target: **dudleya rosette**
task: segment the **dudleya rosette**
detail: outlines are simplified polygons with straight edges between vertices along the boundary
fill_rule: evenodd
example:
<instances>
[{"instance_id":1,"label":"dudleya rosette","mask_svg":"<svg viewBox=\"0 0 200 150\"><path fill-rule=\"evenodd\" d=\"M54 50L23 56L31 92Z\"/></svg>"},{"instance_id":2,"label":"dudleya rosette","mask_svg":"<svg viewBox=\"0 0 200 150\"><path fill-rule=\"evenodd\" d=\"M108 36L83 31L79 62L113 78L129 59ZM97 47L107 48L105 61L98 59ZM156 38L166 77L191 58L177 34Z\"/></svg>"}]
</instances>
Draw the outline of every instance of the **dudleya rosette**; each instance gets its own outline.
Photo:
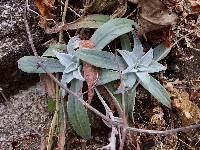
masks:
<instances>
[{"instance_id":1,"label":"dudleya rosette","mask_svg":"<svg viewBox=\"0 0 200 150\"><path fill-rule=\"evenodd\" d=\"M122 72L122 80L124 87L124 89L122 89L122 86L119 87L116 93L121 93L126 91L132 88L134 85L137 79L137 77L141 75L142 74L146 74L148 77L148 73L161 72L159 71L166 70L166 67L161 64L156 61L158 60L154 60L154 51L152 48L146 53L144 53L142 45L140 41L135 34L134 32L133 34L134 42L134 46L133 51L122 50L118 50L118 51L121 55L127 64L129 66L124 70Z\"/></svg>"},{"instance_id":2,"label":"dudleya rosette","mask_svg":"<svg viewBox=\"0 0 200 150\"><path fill-rule=\"evenodd\" d=\"M65 69L64 69L61 81L62 85L63 83L66 87L66 83L67 84L74 79L77 79L83 81L85 80L82 75L81 71L81 67L79 58L75 55L75 48L76 50L79 46L80 40L79 36L75 36L70 39L67 45L67 52L69 53L62 53L55 51L54 52L54 53L59 60L62 65L65 66Z\"/></svg>"}]
</instances>

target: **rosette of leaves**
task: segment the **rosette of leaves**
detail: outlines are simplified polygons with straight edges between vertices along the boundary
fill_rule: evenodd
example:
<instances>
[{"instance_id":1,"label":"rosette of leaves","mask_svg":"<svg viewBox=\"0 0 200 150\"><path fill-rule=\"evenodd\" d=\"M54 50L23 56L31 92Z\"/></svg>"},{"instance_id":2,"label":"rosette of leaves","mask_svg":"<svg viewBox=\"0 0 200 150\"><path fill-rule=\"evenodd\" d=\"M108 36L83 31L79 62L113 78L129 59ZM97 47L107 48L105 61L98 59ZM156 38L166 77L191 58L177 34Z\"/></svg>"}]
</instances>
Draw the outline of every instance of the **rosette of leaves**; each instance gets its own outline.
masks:
<instances>
[{"instance_id":1,"label":"rosette of leaves","mask_svg":"<svg viewBox=\"0 0 200 150\"><path fill-rule=\"evenodd\" d=\"M134 46L133 50L130 50L130 47L129 39L126 40L123 47L129 48L129 49L117 50L122 57L119 56L110 52L104 51L100 51L105 47L104 43L108 44L114 39L121 35L116 36L116 32L111 30L116 26L114 26L115 18L106 23L96 31L92 37L97 37L102 40L94 40L95 47L97 47L97 50L85 49L87 48L76 50L76 54L80 59L97 67L102 68L101 72L101 76L97 82L97 84L101 85L119 79L121 79L123 86L120 86L117 91L119 93L124 93L131 90L132 91L132 95L136 95L136 90L132 87L136 84L137 86L136 80L147 90L160 102L164 105L170 108L171 106L170 101L170 97L168 93L162 85L154 78L148 73L158 72L167 69L162 65L156 61L160 60L165 57L169 50L160 45L156 49L151 49L145 54L141 43L135 34L133 34L134 40ZM135 102L135 97L131 99ZM104 33L107 33L105 37ZM113 34L115 36L113 39ZM128 26L131 27L131 24ZM105 26L107 27L105 30Z\"/></svg>"},{"instance_id":2,"label":"rosette of leaves","mask_svg":"<svg viewBox=\"0 0 200 150\"><path fill-rule=\"evenodd\" d=\"M70 89L74 92L78 94L81 94L82 85L84 80L83 76L82 78L80 59L75 55L75 51L79 46L79 44L80 40L78 36L75 36L70 39L67 45L61 44L56 44L49 47L44 53L42 57L40 57L42 61L43 66L44 65L48 72L52 73L63 72L62 76L61 81L65 87L68 83L72 83ZM76 99L73 95L69 94L68 97L67 108L68 118L73 128L76 132L77 134L86 139L92 138L91 137L91 131L89 119L87 112L87 111L81 102ZM23 56L18 62L18 66L22 71L30 73L47 73L38 65L38 61L37 57L33 56ZM63 96L65 96L64 90L62 90ZM64 52L67 50L67 53ZM57 57L58 59L55 58Z\"/></svg>"},{"instance_id":3,"label":"rosette of leaves","mask_svg":"<svg viewBox=\"0 0 200 150\"><path fill-rule=\"evenodd\" d=\"M70 39L68 44L67 47L67 52L69 53L63 53L56 51L54 51L55 56L57 57L60 62L65 68L63 72L63 73L62 77L61 82L65 85L72 81L73 79L77 79L83 81L84 81L84 79L81 72L81 67L79 58L75 55L75 49L78 48L80 40L78 36L75 36Z\"/></svg>"}]
</instances>

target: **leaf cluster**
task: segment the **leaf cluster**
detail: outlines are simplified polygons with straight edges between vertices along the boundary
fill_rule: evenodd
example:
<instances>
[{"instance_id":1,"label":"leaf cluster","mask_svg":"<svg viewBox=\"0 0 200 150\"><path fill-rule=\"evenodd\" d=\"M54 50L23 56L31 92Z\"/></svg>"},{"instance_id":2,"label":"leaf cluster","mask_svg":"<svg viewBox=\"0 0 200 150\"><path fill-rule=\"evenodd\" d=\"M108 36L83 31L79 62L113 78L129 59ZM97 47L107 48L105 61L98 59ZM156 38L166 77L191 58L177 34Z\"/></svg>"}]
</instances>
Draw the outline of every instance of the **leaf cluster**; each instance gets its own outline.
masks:
<instances>
[{"instance_id":1,"label":"leaf cluster","mask_svg":"<svg viewBox=\"0 0 200 150\"><path fill-rule=\"evenodd\" d=\"M95 85L104 85L104 86L112 97L121 107L122 103L122 95L124 95L125 101L125 110L128 117L132 118L134 110L136 94L136 88L139 83L155 97L160 102L164 105L170 108L170 99L169 95L163 86L154 78L149 74L151 73L163 71L167 68L158 62L168 54L170 50L166 49L162 44L155 48L150 50L146 53L144 53L142 45L135 33L134 28L137 28L137 24L131 20L123 18L119 18L117 19L112 19L102 25L95 31L90 40L92 41L95 47L94 49L84 48L79 48L80 38L77 36L71 38L67 45L63 44L57 44L49 47L41 57L43 64L50 73L55 73L59 72L62 73L61 81L66 87L68 83L72 83L70 89L82 96L82 87L84 79L82 71L82 61L84 61L99 68L100 70L100 76ZM69 120L76 133L86 139L91 137L91 131L88 114L82 103L76 100L72 95L68 95L67 111ZM38 66L36 57L32 56L23 56L18 62L18 67L23 71L29 73L46 73ZM112 41L120 36L122 50L117 49L115 54L107 51L106 46ZM130 40L127 34L125 33L131 32L134 40L134 46L132 50ZM119 79L120 83L119 89L115 89L112 81L114 81ZM65 96L64 91L62 96Z\"/></svg>"}]
</instances>

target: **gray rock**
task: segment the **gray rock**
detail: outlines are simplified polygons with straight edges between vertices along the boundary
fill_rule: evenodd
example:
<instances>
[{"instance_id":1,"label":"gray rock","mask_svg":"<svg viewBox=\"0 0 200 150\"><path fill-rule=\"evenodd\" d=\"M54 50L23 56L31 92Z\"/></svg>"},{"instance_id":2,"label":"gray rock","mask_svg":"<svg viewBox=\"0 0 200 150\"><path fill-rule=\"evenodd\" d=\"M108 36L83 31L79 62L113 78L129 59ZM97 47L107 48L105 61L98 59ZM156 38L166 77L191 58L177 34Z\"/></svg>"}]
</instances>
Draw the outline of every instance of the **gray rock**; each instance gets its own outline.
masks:
<instances>
[{"instance_id":1,"label":"gray rock","mask_svg":"<svg viewBox=\"0 0 200 150\"><path fill-rule=\"evenodd\" d=\"M10 101L6 106L4 105L0 105L0 111L1 109L0 116L0 149L3 150L8 150L9 148L14 149L13 144L15 141L17 149L33 149L38 150L40 146L43 141L42 140L43 137L48 134L48 129L50 125L50 120L49 114L47 110L47 102L46 98L45 93L40 85L39 84L37 85L32 87L25 91L21 91L20 93L16 95L11 97ZM26 143L28 141L30 142L27 146Z\"/></svg>"},{"instance_id":2,"label":"gray rock","mask_svg":"<svg viewBox=\"0 0 200 150\"><path fill-rule=\"evenodd\" d=\"M24 23L24 18L23 16L25 4L25 0L0 0L0 57L0 86L4 92L7 96L12 95L16 93L21 89L25 89L29 86L38 81L38 75L30 75L23 73L17 68L17 60L21 57L25 55L33 55L32 51L29 45ZM28 20L31 30L33 37L34 43L38 52L41 53L46 49L41 45L45 42L51 37L45 35L44 30L39 27L38 24L37 18L34 14L30 12L28 16ZM31 0L32 3L31 8L34 9L33 0ZM0 100L2 99L0 96Z\"/></svg>"}]
</instances>

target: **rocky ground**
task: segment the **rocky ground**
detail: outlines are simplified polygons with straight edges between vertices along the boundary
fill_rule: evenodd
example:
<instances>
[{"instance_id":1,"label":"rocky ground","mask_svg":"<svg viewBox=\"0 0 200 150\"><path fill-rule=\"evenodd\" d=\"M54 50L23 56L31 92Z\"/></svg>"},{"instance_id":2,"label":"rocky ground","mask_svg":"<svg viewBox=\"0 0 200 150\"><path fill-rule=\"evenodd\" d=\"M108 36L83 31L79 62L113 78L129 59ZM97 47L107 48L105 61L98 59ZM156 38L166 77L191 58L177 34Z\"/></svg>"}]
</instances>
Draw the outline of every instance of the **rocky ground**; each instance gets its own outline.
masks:
<instances>
[{"instance_id":1,"label":"rocky ground","mask_svg":"<svg viewBox=\"0 0 200 150\"><path fill-rule=\"evenodd\" d=\"M31 84L36 83L38 77L34 75L29 75L21 72L17 67L17 60L21 57L25 55L32 55L32 54L27 38L27 34L25 30L24 20L23 13L24 13L25 1L23 0L1 0L0 3L0 60L0 86L4 91L5 95L12 95L18 92L19 89L25 89ZM34 14L32 12L28 18L29 23L30 21L31 30L36 47L39 52L45 49L42 45L48 38L44 33L38 26L37 16ZM33 4L29 6L34 9ZM25 79L28 82L24 82Z\"/></svg>"},{"instance_id":2,"label":"rocky ground","mask_svg":"<svg viewBox=\"0 0 200 150\"><path fill-rule=\"evenodd\" d=\"M47 110L46 97L44 92L39 84L37 85L32 87L25 91L22 91L18 94L9 98L11 99L3 105L2 103L0 106L0 113L1 111L0 118L0 148L1 150L24 149L33 149L35 150L40 149L41 144L42 146L43 139L48 132L50 116Z\"/></svg>"},{"instance_id":3,"label":"rocky ground","mask_svg":"<svg viewBox=\"0 0 200 150\"><path fill-rule=\"evenodd\" d=\"M31 55L31 51L27 39L27 35L25 29L24 23L23 12L25 4L25 0L0 0L0 87L2 91L7 98L6 99L0 94L0 150L19 149L38 149L41 144L43 140L42 138L45 133L45 136L49 127L49 114L46 108L47 107L45 94L40 85L32 86L38 82L38 76L34 75L29 75L18 70L17 65L17 60L21 57L25 55ZM45 38L44 33L37 25L37 21L35 15L31 14L29 17L29 21L31 24L31 28L33 36L38 51L45 49L41 46ZM34 9L34 5L31 5L32 9ZM40 37L40 40L37 39Z\"/></svg>"}]
</instances>

